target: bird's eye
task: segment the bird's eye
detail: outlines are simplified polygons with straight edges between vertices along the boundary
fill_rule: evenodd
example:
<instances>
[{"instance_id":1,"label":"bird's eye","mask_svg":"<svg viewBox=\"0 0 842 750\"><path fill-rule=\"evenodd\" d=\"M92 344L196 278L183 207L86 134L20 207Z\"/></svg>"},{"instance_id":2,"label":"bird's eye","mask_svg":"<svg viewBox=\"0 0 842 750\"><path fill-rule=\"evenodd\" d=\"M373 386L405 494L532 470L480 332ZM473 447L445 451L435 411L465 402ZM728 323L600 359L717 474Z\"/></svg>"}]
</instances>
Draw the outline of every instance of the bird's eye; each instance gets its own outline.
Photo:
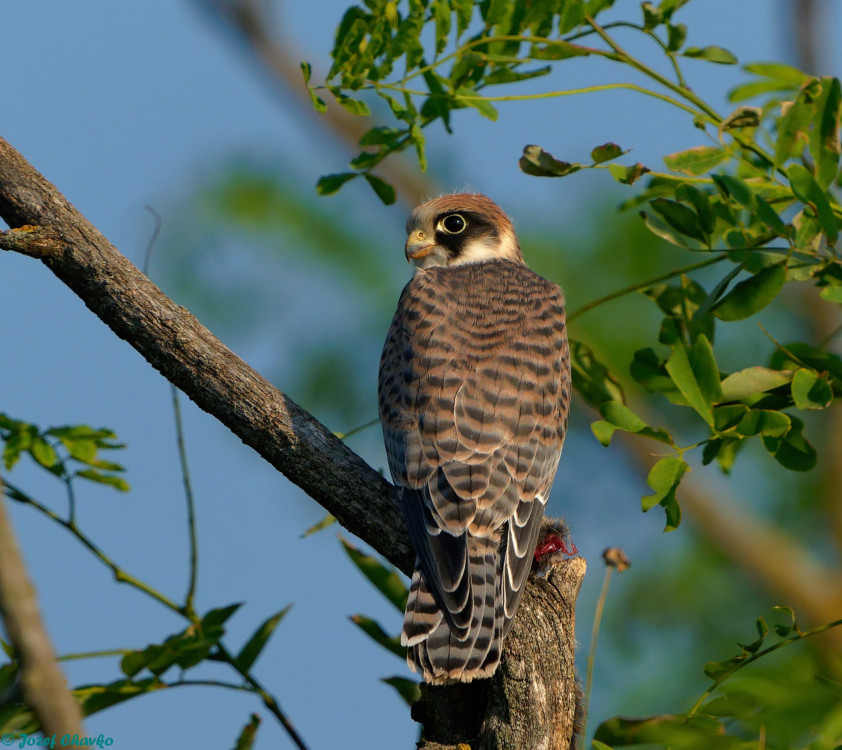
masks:
<instances>
[{"instance_id":1,"label":"bird's eye","mask_svg":"<svg viewBox=\"0 0 842 750\"><path fill-rule=\"evenodd\" d=\"M440 225L448 234L459 234L466 228L467 223L461 215L457 214L451 214L442 219Z\"/></svg>"}]
</instances>

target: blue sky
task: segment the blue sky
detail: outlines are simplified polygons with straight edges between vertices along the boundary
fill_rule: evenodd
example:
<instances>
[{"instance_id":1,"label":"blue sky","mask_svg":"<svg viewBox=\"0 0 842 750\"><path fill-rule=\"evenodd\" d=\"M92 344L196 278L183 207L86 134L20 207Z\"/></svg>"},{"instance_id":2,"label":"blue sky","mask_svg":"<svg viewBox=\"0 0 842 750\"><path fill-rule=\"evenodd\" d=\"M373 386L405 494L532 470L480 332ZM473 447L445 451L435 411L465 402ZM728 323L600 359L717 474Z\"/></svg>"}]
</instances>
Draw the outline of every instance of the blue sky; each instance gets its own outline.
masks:
<instances>
[{"instance_id":1,"label":"blue sky","mask_svg":"<svg viewBox=\"0 0 842 750\"><path fill-rule=\"evenodd\" d=\"M199 186L210 168L235 154L293 155L303 191L311 191L319 175L344 169L347 153L330 142L294 97L279 97L242 54L190 2L103 3L90 0L49 4L9 0L2 7L4 104L0 114L0 133L50 179L123 252L139 265L153 226L144 206L169 207ZM356 736L361 747L410 747L416 730L396 696L377 679L406 671L397 659L375 648L348 623L347 616L364 611L396 629L399 619L346 562L331 532L302 541L299 533L322 516L322 510L213 420L183 400L201 538L199 609L245 601L228 630L234 648L266 617L292 601L295 605L260 661L256 673L277 696L312 748L335 747ZM186 587L185 522L167 384L125 343L116 339L46 268L29 259L5 253L0 259L0 293L4 311L0 411L42 424L86 423L113 427L130 448L124 456L133 490L127 497L93 486L80 501L82 525L128 569L176 598ZM627 92L551 100L528 109L502 105L498 124L461 112L454 137L431 135L431 161L455 187L470 186L490 194L519 221L535 215L573 224L594 197L613 190L604 174L577 176L577 180L543 181L521 175L515 164L524 143L539 143L562 159L584 159L594 145L612 140L632 149L635 160L656 163L662 154L700 144L698 132L664 106L661 111ZM183 627L178 620L111 579L76 543L27 509L12 506L14 521L59 653L143 646ZM229 747L252 710L265 715L257 748L286 747L286 738L251 696L195 687L146 697L98 714L87 721L88 733L112 736L118 750L163 746ZM733 49L742 61L781 59L786 37L779 20L783 2L697 0L681 13L696 46L714 43ZM346 5L332 0L316 4L290 0L279 12L302 57L324 72L334 28ZM615 537L607 541L599 529L581 529L576 544L593 561L607 543L634 546L680 544L678 536L660 537L660 523L632 508L615 520ZM393 268L402 263L404 206L385 208L356 183L328 200L338 207L361 206L394 237L383 258ZM559 481L575 486L574 496L605 496L611 485L600 484L600 456L584 445L567 444ZM688 61L686 72L700 94L726 109L721 94L741 76L738 69ZM72 683L118 678L116 664L104 661L67 667ZM55 489L22 466L15 482L46 498L56 497ZM559 89L585 85L590 74L586 64L565 66ZM375 467L385 464L379 446L364 443L364 455ZM260 370L265 341L241 353ZM591 580L579 615L586 622L597 581ZM839 29L840 9L835 5L830 20ZM639 4L618 0L621 13ZM839 73L839 48L832 63Z\"/></svg>"}]
</instances>

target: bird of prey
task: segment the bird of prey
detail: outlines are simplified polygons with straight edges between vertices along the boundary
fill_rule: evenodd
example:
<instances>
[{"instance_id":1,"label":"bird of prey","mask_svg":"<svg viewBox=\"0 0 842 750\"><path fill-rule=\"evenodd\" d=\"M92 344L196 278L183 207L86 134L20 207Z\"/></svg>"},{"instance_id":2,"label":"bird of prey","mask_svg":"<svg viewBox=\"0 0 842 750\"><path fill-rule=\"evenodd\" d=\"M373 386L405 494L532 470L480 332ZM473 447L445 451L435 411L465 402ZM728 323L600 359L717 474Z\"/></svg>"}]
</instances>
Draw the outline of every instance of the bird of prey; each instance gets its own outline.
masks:
<instances>
[{"instance_id":1,"label":"bird of prey","mask_svg":"<svg viewBox=\"0 0 842 750\"><path fill-rule=\"evenodd\" d=\"M379 410L388 460L417 559L400 641L408 647L408 664L430 684L490 677L500 661L503 639L509 630L528 575L542 519L559 460L567 426L571 381L563 297L560 288L527 268L510 220L493 201L481 194L454 194L435 198L417 207L407 221L406 257L417 269L402 293L382 353L379 376Z\"/></svg>"}]
</instances>

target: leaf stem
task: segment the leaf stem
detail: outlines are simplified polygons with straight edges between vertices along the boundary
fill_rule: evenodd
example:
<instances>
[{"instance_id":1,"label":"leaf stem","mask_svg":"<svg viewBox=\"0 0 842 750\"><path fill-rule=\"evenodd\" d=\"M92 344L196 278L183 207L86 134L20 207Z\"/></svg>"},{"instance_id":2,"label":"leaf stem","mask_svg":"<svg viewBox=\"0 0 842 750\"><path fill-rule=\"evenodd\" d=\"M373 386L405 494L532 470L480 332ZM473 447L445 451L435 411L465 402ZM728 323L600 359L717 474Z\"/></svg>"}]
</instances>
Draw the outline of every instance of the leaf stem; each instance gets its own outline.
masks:
<instances>
[{"instance_id":1,"label":"leaf stem","mask_svg":"<svg viewBox=\"0 0 842 750\"><path fill-rule=\"evenodd\" d=\"M197 582L198 560L198 544L196 522L195 504L187 459L182 418L178 390L175 386L170 385L173 411L176 433L176 440L187 508L190 555L190 564L189 583L184 606L185 610L190 613L195 613L194 601Z\"/></svg>"},{"instance_id":2,"label":"leaf stem","mask_svg":"<svg viewBox=\"0 0 842 750\"><path fill-rule=\"evenodd\" d=\"M713 680L712 684L700 697L685 717L685 721L691 719L698 711L703 703L715 689L738 671L761 658L779 649L805 638L813 636L842 625L842 618L806 631L797 633L749 656L745 660L738 663L732 670Z\"/></svg>"},{"instance_id":3,"label":"leaf stem","mask_svg":"<svg viewBox=\"0 0 842 750\"><path fill-rule=\"evenodd\" d=\"M344 441L349 437L368 428L380 423L380 419L378 417L355 427L345 433L335 432L336 437Z\"/></svg>"},{"instance_id":4,"label":"leaf stem","mask_svg":"<svg viewBox=\"0 0 842 750\"><path fill-rule=\"evenodd\" d=\"M568 314L567 318L568 322L597 307L633 292L638 291L659 282L715 264L729 257L720 250L721 254L690 265L675 269L664 274L622 288L588 303Z\"/></svg>"},{"instance_id":5,"label":"leaf stem","mask_svg":"<svg viewBox=\"0 0 842 750\"><path fill-rule=\"evenodd\" d=\"M132 649L112 649L106 650L83 652L76 652L62 655L57 657L57 661L67 661L97 658L102 658L116 656L124 656L127 654L132 653Z\"/></svg>"},{"instance_id":6,"label":"leaf stem","mask_svg":"<svg viewBox=\"0 0 842 750\"><path fill-rule=\"evenodd\" d=\"M248 670L244 670L237 664L236 660L222 644L217 643L219 654L223 661L231 665L243 678L250 687L250 691L259 696L266 707L277 719L282 725L295 745L301 750L308 750L307 746L302 739L288 717L284 713L279 703Z\"/></svg>"},{"instance_id":7,"label":"leaf stem","mask_svg":"<svg viewBox=\"0 0 842 750\"><path fill-rule=\"evenodd\" d=\"M85 534L81 531L73 520L64 519L52 510L20 490L19 488L7 481L6 486L6 493L11 499L28 504L67 530L105 565L110 569L118 582L127 583L165 606L176 613L188 616L183 608L167 597L127 572L115 562L97 545Z\"/></svg>"},{"instance_id":8,"label":"leaf stem","mask_svg":"<svg viewBox=\"0 0 842 750\"><path fill-rule=\"evenodd\" d=\"M598 636L605 604L614 567L606 564L605 574L601 591L596 607L587 662L587 666L583 712L583 723L581 736L586 738L588 711L593 680L593 674Z\"/></svg>"},{"instance_id":9,"label":"leaf stem","mask_svg":"<svg viewBox=\"0 0 842 750\"><path fill-rule=\"evenodd\" d=\"M693 104L718 125L722 122L722 116L686 86L674 83L664 76L628 53L607 34L602 26L597 23L592 16L586 14L585 19L602 39L606 42L620 59L619 61L624 62L650 78L654 80Z\"/></svg>"},{"instance_id":10,"label":"leaf stem","mask_svg":"<svg viewBox=\"0 0 842 750\"><path fill-rule=\"evenodd\" d=\"M632 83L619 83L605 84L581 88L561 90L531 94L496 96L478 96L460 95L447 93L439 94L412 89L408 89L398 85L388 84L367 80L365 84L374 89L385 89L411 95L433 98L450 98L456 101L478 101L491 102L526 101L552 98L617 89L633 90L669 103L694 115L699 114L696 110L672 97Z\"/></svg>"}]
</instances>

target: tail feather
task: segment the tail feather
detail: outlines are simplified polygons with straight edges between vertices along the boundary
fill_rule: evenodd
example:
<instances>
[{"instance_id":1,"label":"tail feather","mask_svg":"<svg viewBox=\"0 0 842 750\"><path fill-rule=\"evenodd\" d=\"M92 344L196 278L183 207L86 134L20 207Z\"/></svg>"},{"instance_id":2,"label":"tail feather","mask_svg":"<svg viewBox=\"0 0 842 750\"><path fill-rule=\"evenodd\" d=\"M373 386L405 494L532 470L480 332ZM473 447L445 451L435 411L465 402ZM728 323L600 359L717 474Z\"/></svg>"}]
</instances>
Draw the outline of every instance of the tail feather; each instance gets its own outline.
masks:
<instances>
[{"instance_id":1,"label":"tail feather","mask_svg":"<svg viewBox=\"0 0 842 750\"><path fill-rule=\"evenodd\" d=\"M466 631L455 632L441 612L420 571L416 569L412 581L401 640L408 647L407 661L413 670L422 672L425 681L434 684L453 680L466 681L492 675L501 657L504 621L502 590L503 573L496 539L471 539L468 565L472 596L472 618Z\"/></svg>"},{"instance_id":2,"label":"tail feather","mask_svg":"<svg viewBox=\"0 0 842 750\"><path fill-rule=\"evenodd\" d=\"M406 608L401 640L402 645L411 647L427 638L442 622L443 616L432 594L427 587L417 566L412 577Z\"/></svg>"}]
</instances>

